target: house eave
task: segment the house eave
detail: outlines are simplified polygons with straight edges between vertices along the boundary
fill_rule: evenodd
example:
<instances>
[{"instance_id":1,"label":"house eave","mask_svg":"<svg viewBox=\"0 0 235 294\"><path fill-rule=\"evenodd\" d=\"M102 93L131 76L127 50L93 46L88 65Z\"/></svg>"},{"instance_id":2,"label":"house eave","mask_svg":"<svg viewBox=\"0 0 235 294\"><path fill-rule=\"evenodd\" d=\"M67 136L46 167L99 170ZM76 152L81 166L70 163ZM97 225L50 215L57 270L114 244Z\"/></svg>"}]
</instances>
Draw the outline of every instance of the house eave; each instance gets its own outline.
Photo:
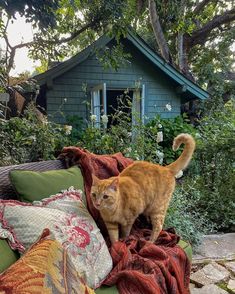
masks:
<instances>
[{"instance_id":1,"label":"house eave","mask_svg":"<svg viewBox=\"0 0 235 294\"><path fill-rule=\"evenodd\" d=\"M59 76L68 71L74 67L87 59L90 55L91 54L93 54L95 50L98 50L102 48L108 44L108 43L113 39L109 37L104 35L96 41L86 48L69 59L52 68L41 74L34 76L34 80L35 78L39 84L39 85L48 84L48 82L51 86L53 79L54 79Z\"/></svg>"},{"instance_id":2,"label":"house eave","mask_svg":"<svg viewBox=\"0 0 235 294\"><path fill-rule=\"evenodd\" d=\"M127 39L136 47L154 64L172 79L179 84L179 85L183 87L187 86L187 91L193 95L191 99L192 101L193 97L198 98L203 100L208 98L209 97L209 93L198 86L187 78L181 73L171 65L164 60L164 59L159 56L151 49L143 43L140 39L129 32L127 36Z\"/></svg>"}]
</instances>

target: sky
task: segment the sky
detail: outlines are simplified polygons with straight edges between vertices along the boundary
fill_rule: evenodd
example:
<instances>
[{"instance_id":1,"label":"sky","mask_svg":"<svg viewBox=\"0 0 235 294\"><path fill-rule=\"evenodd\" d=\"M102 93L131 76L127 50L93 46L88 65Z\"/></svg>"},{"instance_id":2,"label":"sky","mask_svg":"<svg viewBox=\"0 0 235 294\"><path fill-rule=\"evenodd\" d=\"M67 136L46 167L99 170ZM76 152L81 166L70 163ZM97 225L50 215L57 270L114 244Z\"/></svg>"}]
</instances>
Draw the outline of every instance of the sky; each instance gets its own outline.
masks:
<instances>
[{"instance_id":1,"label":"sky","mask_svg":"<svg viewBox=\"0 0 235 294\"><path fill-rule=\"evenodd\" d=\"M26 23L25 18L18 15L16 15L16 19L17 18L14 22L9 24L8 31L8 37L11 45L16 45L20 43L25 42L32 41L33 37L33 33L31 24L30 23ZM35 67L39 65L41 63L37 62L33 62L27 55L28 55L28 50L27 48L24 48L16 50L15 63L15 68L9 73L13 76L16 76L21 73L27 71L33 72ZM3 50L5 42L1 40L0 41L0 46Z\"/></svg>"}]
</instances>

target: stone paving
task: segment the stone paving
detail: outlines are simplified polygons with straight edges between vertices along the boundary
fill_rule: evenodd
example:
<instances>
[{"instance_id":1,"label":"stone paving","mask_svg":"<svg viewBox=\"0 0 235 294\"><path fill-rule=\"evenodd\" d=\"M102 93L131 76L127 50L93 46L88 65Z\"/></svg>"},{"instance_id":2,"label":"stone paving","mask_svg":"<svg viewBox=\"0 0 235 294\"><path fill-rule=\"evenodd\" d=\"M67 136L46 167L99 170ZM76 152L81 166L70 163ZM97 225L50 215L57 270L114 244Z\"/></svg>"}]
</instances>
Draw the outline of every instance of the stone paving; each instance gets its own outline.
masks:
<instances>
[{"instance_id":1,"label":"stone paving","mask_svg":"<svg viewBox=\"0 0 235 294\"><path fill-rule=\"evenodd\" d=\"M235 233L228 233L230 234L214 235L209 235L204 237L202 244L198 247L193 255L193 260L192 265L190 290L191 294L222 294L235 293Z\"/></svg>"}]
</instances>

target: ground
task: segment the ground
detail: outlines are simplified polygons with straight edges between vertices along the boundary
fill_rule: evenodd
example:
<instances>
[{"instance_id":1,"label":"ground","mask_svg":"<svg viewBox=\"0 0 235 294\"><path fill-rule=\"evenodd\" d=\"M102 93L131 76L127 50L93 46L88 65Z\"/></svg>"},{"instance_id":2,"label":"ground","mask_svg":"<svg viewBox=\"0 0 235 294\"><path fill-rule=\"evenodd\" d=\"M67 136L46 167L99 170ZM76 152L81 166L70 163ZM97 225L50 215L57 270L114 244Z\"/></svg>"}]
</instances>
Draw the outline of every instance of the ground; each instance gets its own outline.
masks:
<instances>
[{"instance_id":1,"label":"ground","mask_svg":"<svg viewBox=\"0 0 235 294\"><path fill-rule=\"evenodd\" d=\"M214 235L209 235L204 237L202 244L198 247L193 256L192 268L191 273L191 285L190 283L191 294L218 294L235 293L235 233L228 233L230 234Z\"/></svg>"}]
</instances>

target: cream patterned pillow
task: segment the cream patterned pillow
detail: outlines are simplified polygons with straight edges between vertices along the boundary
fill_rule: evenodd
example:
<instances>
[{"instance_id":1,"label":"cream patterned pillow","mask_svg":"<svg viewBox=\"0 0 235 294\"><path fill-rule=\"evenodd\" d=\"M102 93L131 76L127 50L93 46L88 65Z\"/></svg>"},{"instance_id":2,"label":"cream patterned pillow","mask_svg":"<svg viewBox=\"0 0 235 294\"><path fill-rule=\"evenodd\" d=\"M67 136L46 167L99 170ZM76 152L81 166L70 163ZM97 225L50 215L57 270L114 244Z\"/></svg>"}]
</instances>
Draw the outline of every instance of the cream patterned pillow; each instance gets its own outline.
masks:
<instances>
[{"instance_id":1,"label":"cream patterned pillow","mask_svg":"<svg viewBox=\"0 0 235 294\"><path fill-rule=\"evenodd\" d=\"M105 242L95 222L89 213L86 207L82 201L82 192L79 190L74 190L72 186L71 188L58 194L42 200L33 202L33 204L9 200L0 200L0 237L6 238L7 237L12 248L17 249L22 253L32 245L38 239L45 228L50 230L52 239L59 241L67 251L75 267L82 276L89 287L93 288L97 288L106 277L112 268L112 260Z\"/></svg>"}]
</instances>

